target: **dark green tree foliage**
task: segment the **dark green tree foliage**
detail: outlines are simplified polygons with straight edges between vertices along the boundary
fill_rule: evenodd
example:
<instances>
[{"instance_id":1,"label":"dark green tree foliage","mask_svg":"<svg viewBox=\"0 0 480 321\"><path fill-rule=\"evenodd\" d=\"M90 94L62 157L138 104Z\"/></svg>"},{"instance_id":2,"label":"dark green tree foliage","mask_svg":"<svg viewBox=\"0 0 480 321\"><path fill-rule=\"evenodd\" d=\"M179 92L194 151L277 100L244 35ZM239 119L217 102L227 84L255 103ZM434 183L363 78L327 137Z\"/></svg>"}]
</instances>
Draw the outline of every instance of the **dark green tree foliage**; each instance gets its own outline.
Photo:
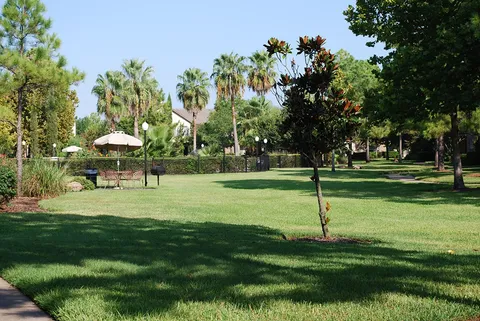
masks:
<instances>
[{"instance_id":1,"label":"dark green tree foliage","mask_svg":"<svg viewBox=\"0 0 480 321\"><path fill-rule=\"evenodd\" d=\"M84 78L75 68L71 73L64 69L67 63L65 58L58 55L57 51L60 45L60 40L54 35L49 35L47 32L51 25L51 20L44 17L45 7L39 0L7 0L3 6L0 22L0 88L2 92L15 94L17 99L16 103L17 119L16 125L17 135L17 195L22 196L22 181L23 165L22 160L23 152L22 148L23 132L22 123L25 104L25 96L28 90L59 84L71 84Z\"/></svg>"},{"instance_id":2,"label":"dark green tree foliage","mask_svg":"<svg viewBox=\"0 0 480 321\"><path fill-rule=\"evenodd\" d=\"M349 132L349 125L359 112L360 106L354 106L344 95L342 90L335 89L332 85L337 73L338 67L335 61L335 55L324 47L326 40L318 36L313 38L305 37L300 37L296 53L306 61L306 66L302 72L293 59L290 64L292 68L281 74L277 86L282 95L276 95L283 98L284 118L282 129L290 146L300 152L311 161L314 171L314 179L318 200L320 221L324 237L329 237L326 203L323 198L319 177L318 168L322 153L326 153L344 146ZM275 55L282 61L282 65L287 66L286 62L291 52L290 46L286 43L275 38L271 38L265 46L270 55Z\"/></svg>"},{"instance_id":3,"label":"dark green tree foliage","mask_svg":"<svg viewBox=\"0 0 480 321\"><path fill-rule=\"evenodd\" d=\"M86 147L88 149L92 149L94 140L104 135L108 134L109 128L107 121L101 119L98 113L92 113L85 117L76 120L77 134L82 137L83 143L83 147ZM133 127L133 120L132 122L132 129Z\"/></svg>"},{"instance_id":4,"label":"dark green tree foliage","mask_svg":"<svg viewBox=\"0 0 480 321\"><path fill-rule=\"evenodd\" d=\"M31 157L35 157L40 156L39 142L38 131L38 121L37 110L33 109L30 116L30 151Z\"/></svg>"},{"instance_id":5,"label":"dark green tree foliage","mask_svg":"<svg viewBox=\"0 0 480 321\"><path fill-rule=\"evenodd\" d=\"M282 119L281 113L281 109L273 106L272 103L263 96L258 96L246 101L238 105L238 120L240 136L240 141L243 146L252 148L252 152L256 144L255 139L256 135L263 141L264 138L268 139L267 149L274 150L281 144L281 136L279 132L280 123Z\"/></svg>"},{"instance_id":6,"label":"dark green tree foliage","mask_svg":"<svg viewBox=\"0 0 480 321\"><path fill-rule=\"evenodd\" d=\"M201 135L203 141L207 143L212 154L221 153L224 147L229 147L233 145L233 128L231 120L231 105L229 101L225 99L217 99L214 112L212 112L207 123L203 124L199 129L199 135ZM243 104L243 100L237 98L234 103L237 107Z\"/></svg>"},{"instance_id":7,"label":"dark green tree foliage","mask_svg":"<svg viewBox=\"0 0 480 321\"><path fill-rule=\"evenodd\" d=\"M46 124L46 132L45 130L46 138L46 150L45 154L47 155L51 155L53 149L53 144L59 145L58 144L58 116L57 112L54 108L47 110L46 119L47 119Z\"/></svg>"},{"instance_id":8,"label":"dark green tree foliage","mask_svg":"<svg viewBox=\"0 0 480 321\"><path fill-rule=\"evenodd\" d=\"M14 171L8 167L4 166L0 166L0 204L4 204L9 202L16 194L16 180Z\"/></svg>"},{"instance_id":9,"label":"dark green tree foliage","mask_svg":"<svg viewBox=\"0 0 480 321\"><path fill-rule=\"evenodd\" d=\"M418 120L425 120L432 116L444 114L449 115L451 120L451 136L453 145L454 189L463 189L464 187L459 141L459 113L472 111L477 108L480 97L480 37L478 29L478 14L480 10L480 0L459 1L455 0L433 1L412 0L408 1L396 0L387 1L379 0L357 0L357 6L349 6L345 13L351 29L355 34L370 37L375 40L367 44L373 46L377 43L384 43L389 53L385 56L374 56L372 62L382 64L381 77L385 86L382 107L388 110L387 113L401 121L407 116L414 117Z\"/></svg>"}]
</instances>

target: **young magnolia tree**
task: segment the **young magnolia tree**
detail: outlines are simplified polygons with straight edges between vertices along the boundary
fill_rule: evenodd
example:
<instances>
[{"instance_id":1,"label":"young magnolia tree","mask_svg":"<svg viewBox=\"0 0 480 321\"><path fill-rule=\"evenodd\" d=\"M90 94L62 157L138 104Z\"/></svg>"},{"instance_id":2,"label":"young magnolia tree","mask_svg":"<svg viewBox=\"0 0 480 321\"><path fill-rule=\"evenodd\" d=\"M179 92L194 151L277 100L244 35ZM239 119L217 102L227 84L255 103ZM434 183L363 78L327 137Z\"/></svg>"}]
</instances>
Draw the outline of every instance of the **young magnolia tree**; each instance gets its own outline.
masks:
<instances>
[{"instance_id":1,"label":"young magnolia tree","mask_svg":"<svg viewBox=\"0 0 480 321\"><path fill-rule=\"evenodd\" d=\"M284 117L282 128L288 144L309 159L313 167L314 173L312 179L315 184L319 210L320 221L324 237L329 237L327 212L329 208L324 200L320 183L318 167L321 159L321 155L344 146L353 124L357 123L360 107L352 104L345 96L343 90L335 89L332 85L337 73L338 67L335 61L335 55L324 47L326 40L318 35L316 38L300 37L297 49L297 56L303 56L305 63L303 70L289 57L292 53L290 45L275 38L271 38L265 46L270 56L275 55L280 62L285 68L285 73L280 75L280 79L276 85L276 95L284 109Z\"/></svg>"}]
</instances>

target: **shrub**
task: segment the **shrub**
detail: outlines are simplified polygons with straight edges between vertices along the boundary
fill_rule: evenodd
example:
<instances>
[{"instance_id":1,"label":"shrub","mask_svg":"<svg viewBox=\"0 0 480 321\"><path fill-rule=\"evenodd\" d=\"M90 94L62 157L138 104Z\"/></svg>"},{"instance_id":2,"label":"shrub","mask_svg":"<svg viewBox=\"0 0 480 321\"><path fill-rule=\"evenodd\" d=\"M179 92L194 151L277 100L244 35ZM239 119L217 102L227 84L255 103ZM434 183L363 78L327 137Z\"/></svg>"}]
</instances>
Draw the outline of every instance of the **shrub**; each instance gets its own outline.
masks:
<instances>
[{"instance_id":1,"label":"shrub","mask_svg":"<svg viewBox=\"0 0 480 321\"><path fill-rule=\"evenodd\" d=\"M57 167L55 162L53 165L50 161L39 159L34 159L26 164L23 179L23 191L25 196L36 197L55 197L66 192L66 175L64 170Z\"/></svg>"},{"instance_id":2,"label":"shrub","mask_svg":"<svg viewBox=\"0 0 480 321\"><path fill-rule=\"evenodd\" d=\"M16 176L14 171L8 167L4 166L0 166L0 204L8 203L16 194Z\"/></svg>"},{"instance_id":3,"label":"shrub","mask_svg":"<svg viewBox=\"0 0 480 321\"><path fill-rule=\"evenodd\" d=\"M79 183L82 185L84 190L94 190L95 188L95 186L93 182L85 178L85 177L84 177L79 176L75 177L70 181Z\"/></svg>"}]
</instances>

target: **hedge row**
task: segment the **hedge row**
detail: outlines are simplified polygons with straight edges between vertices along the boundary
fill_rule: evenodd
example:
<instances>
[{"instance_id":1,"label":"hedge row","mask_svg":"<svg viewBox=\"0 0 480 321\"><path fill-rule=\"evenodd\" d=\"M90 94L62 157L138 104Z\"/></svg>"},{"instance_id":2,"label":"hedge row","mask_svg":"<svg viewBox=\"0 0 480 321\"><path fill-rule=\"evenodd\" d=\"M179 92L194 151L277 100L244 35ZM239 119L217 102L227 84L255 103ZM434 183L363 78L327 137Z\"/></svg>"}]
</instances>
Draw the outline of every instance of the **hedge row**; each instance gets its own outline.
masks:
<instances>
[{"instance_id":1,"label":"hedge row","mask_svg":"<svg viewBox=\"0 0 480 321\"><path fill-rule=\"evenodd\" d=\"M166 158L154 162L151 160L147 160L147 171L150 172L152 165L164 165L167 174L189 174L204 173L202 174L227 172L231 173L240 172L252 172L257 170L257 157L245 157L241 156L237 157L228 155L230 156L208 157L203 156L199 157ZM117 170L117 158L94 158L82 159L78 158L76 159L66 159L59 161L59 165L65 168L70 175L75 175L79 176L84 175L85 168L95 168L100 171L109 170ZM269 155L270 168L284 168L301 167L302 163L299 155ZM119 170L144 170L144 160L140 158L133 158L121 157Z\"/></svg>"}]
</instances>

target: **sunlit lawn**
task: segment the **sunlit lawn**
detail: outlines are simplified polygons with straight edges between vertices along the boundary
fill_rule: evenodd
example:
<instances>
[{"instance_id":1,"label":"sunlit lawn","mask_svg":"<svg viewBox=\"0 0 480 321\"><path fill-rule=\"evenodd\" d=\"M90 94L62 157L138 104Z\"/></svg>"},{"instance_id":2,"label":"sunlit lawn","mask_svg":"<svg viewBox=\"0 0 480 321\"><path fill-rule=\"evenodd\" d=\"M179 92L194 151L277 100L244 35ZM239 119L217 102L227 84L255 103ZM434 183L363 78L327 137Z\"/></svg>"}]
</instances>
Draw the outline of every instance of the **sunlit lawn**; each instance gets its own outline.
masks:
<instances>
[{"instance_id":1,"label":"sunlit lawn","mask_svg":"<svg viewBox=\"0 0 480 321\"><path fill-rule=\"evenodd\" d=\"M21 289L59 320L418 320L464 320L480 315L480 188L461 193L451 191L452 174L434 174L428 166L375 162L360 170L339 169L335 174L325 169L321 173L325 196L332 205L330 229L334 235L365 239L373 242L362 244L314 244L284 241L281 236L319 235L320 231L311 173L309 169L286 169L257 173L175 176L163 176L159 188L130 190L97 189L91 192L72 193L40 203L49 213L25 214L0 214L0 275ZM416 184L387 180L383 175L389 172L411 173L437 184ZM473 188L480 187L480 177L467 176L466 183ZM149 177L149 186L156 186L156 178ZM467 170L467 175L480 172L479 168Z\"/></svg>"}]
</instances>

